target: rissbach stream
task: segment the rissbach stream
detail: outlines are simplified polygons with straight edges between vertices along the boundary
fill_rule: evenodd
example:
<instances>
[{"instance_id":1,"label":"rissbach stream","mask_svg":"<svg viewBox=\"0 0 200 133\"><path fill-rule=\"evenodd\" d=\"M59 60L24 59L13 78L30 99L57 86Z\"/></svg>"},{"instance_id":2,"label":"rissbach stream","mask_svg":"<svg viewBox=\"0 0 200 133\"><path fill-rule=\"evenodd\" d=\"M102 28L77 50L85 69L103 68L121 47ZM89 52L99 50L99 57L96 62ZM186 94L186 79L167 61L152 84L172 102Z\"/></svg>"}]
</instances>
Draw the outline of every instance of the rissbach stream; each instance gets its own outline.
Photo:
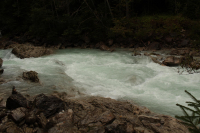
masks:
<instances>
[{"instance_id":1,"label":"rissbach stream","mask_svg":"<svg viewBox=\"0 0 200 133\"><path fill-rule=\"evenodd\" d=\"M4 60L3 64L4 72L0 77L8 79L11 81L0 85L0 97L7 97L10 95L12 86L15 86L17 90L23 94L33 95L42 93L49 94L55 91L64 92L75 95L82 94L93 96L98 96L107 97L119 100L128 100L141 106L145 106L154 112L162 114L174 116L175 115L182 115L182 112L180 108L175 105L178 103L184 105L186 101L191 101L191 98L183 90L187 90L193 94L198 99L200 99L200 77L199 73L189 74L185 73L181 74L178 73L177 67L170 67L162 66L153 62L148 56L132 56L131 52L120 50L113 52L107 52L98 50L84 49L75 49L57 50L54 54L37 58L31 58L21 59L12 54L11 49L7 50L0 50L0 57ZM40 84L36 83L26 82L21 78L24 71L29 71L31 70L37 72L40 80Z\"/></svg>"}]
</instances>

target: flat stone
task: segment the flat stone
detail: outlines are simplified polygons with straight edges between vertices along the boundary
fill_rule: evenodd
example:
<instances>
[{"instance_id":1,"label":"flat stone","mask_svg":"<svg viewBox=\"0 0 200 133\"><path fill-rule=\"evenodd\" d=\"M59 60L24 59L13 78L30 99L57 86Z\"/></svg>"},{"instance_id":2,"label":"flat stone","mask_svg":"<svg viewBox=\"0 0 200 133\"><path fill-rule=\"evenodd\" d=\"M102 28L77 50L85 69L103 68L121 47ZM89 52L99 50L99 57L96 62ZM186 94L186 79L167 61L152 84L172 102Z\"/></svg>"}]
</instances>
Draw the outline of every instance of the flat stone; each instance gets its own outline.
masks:
<instances>
[{"instance_id":1,"label":"flat stone","mask_svg":"<svg viewBox=\"0 0 200 133\"><path fill-rule=\"evenodd\" d=\"M8 116L12 119L17 123L20 123L25 117L26 108L22 107L21 107L19 108L18 108L14 110L12 110L10 115Z\"/></svg>"},{"instance_id":2,"label":"flat stone","mask_svg":"<svg viewBox=\"0 0 200 133\"><path fill-rule=\"evenodd\" d=\"M161 119L156 117L143 115L140 115L138 118L140 121L145 120L151 123L160 123L161 121Z\"/></svg>"}]
</instances>

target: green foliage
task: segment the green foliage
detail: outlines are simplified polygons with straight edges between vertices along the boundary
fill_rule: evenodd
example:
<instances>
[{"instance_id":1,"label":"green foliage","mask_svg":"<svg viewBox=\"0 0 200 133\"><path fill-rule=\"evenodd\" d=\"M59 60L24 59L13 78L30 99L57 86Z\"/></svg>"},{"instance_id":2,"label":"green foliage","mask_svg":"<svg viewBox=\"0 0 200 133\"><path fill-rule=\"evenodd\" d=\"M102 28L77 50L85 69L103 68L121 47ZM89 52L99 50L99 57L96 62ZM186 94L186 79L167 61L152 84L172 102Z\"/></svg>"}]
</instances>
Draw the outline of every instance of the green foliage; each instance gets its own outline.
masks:
<instances>
[{"instance_id":1,"label":"green foliage","mask_svg":"<svg viewBox=\"0 0 200 133\"><path fill-rule=\"evenodd\" d=\"M185 102L187 103L189 107L188 107L178 104L176 105L179 106L181 108L184 114L184 116L177 116L175 117L179 119L183 121L181 122L186 125L192 133L199 133L200 131L199 126L200 128L200 100L197 100L192 94L185 90L186 93L192 98L194 102Z\"/></svg>"}]
</instances>

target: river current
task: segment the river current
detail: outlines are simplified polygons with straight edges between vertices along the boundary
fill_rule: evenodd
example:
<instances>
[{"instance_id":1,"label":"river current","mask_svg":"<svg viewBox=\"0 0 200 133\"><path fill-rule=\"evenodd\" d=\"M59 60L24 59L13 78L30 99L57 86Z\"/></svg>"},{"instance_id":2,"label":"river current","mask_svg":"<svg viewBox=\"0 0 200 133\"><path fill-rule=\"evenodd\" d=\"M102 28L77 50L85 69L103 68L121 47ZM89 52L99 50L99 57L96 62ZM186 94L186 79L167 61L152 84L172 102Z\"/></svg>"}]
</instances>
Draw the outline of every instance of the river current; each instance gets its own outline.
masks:
<instances>
[{"instance_id":1,"label":"river current","mask_svg":"<svg viewBox=\"0 0 200 133\"><path fill-rule=\"evenodd\" d=\"M119 50L115 52L109 52L97 50L83 49L67 49L65 50L57 50L54 54L37 58L30 58L22 59L18 58L11 53L11 50L0 50L0 57L4 60L3 64L4 72L1 77L11 80L6 83L0 85L0 96L5 97L10 95L12 86L15 85L18 91L24 94L34 95L41 93L49 94L55 91L77 94L77 95L81 93L88 95L97 96L108 97L121 100L127 100L142 106L147 106L152 112L174 116L183 114L180 108L176 106L176 103L186 105L184 101L191 101L191 98L183 90L187 90L193 94L198 99L200 99L200 76L198 73L194 74L186 74L188 73L179 74L176 67L170 67L162 66L151 61L150 57L144 56L132 56L132 53L127 51ZM30 71L30 70L38 72L38 75L40 80L40 84L26 82L21 78L24 71Z\"/></svg>"}]
</instances>

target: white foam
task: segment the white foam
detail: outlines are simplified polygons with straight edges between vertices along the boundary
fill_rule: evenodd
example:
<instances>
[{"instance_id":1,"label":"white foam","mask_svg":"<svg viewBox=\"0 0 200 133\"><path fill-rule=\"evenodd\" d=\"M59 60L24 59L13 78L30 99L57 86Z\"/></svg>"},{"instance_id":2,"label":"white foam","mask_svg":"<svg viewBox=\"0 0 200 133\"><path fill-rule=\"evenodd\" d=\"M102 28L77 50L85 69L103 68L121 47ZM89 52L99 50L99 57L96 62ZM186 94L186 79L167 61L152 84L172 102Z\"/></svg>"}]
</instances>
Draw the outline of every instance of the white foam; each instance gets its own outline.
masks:
<instances>
[{"instance_id":1,"label":"white foam","mask_svg":"<svg viewBox=\"0 0 200 133\"><path fill-rule=\"evenodd\" d=\"M69 50L59 50L56 54L38 58L20 59L15 57L10 58L9 51L0 50L0 57L5 57L4 66L6 71L2 76L18 77L24 70L32 70L38 72L42 83L39 90L33 85L22 84L20 87L34 88L33 90L28 88L28 92L33 93L37 93L44 92L49 93L56 89L58 91L69 91L70 86L74 85L81 91L89 95L108 97L119 99L131 100L134 102L147 107L156 112L169 115L182 114L181 110L176 105L176 103L185 104L184 102L191 99L185 94L184 90L187 90L200 99L200 93L199 89L200 83L200 78L199 74L185 74L181 75L177 73L178 69L159 65L151 61L151 59L145 56L140 56L134 57L129 53L124 51L114 52L105 52L98 50L67 49ZM52 90L48 88L54 88Z\"/></svg>"}]
</instances>

